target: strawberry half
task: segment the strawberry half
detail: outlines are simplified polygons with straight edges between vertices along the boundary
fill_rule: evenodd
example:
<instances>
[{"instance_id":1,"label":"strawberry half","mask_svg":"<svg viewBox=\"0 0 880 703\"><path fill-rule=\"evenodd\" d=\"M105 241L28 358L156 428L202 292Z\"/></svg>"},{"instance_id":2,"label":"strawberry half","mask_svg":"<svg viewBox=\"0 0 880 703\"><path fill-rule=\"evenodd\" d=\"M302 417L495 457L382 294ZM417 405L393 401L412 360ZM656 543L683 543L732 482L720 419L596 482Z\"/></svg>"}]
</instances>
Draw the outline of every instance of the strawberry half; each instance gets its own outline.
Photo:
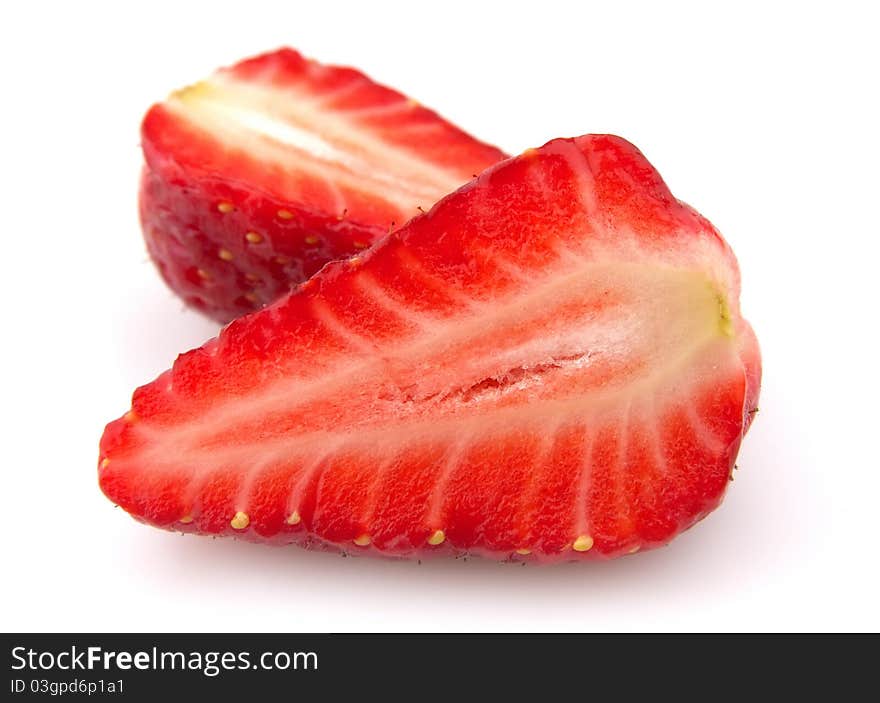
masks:
<instances>
[{"instance_id":1,"label":"strawberry half","mask_svg":"<svg viewBox=\"0 0 880 703\"><path fill-rule=\"evenodd\" d=\"M283 300L230 324L215 340L178 358L172 369L134 393L132 411L107 426L101 445L99 478L106 495L138 519L163 528L394 555L469 553L544 561L615 556L663 544L718 506L758 398L760 363L757 342L738 308L739 276L734 254L709 222L672 196L660 177L635 147L613 135L556 140L495 166L361 256L329 265Z\"/></svg>"},{"instance_id":2,"label":"strawberry half","mask_svg":"<svg viewBox=\"0 0 880 703\"><path fill-rule=\"evenodd\" d=\"M188 304L223 322L263 306L318 271L327 261L347 257L364 248L505 156L503 152L472 138L426 108L353 69L320 65L287 48L241 62L177 93L149 110L142 125L142 141L146 162L140 190L140 212L146 244L164 279Z\"/></svg>"}]
</instances>

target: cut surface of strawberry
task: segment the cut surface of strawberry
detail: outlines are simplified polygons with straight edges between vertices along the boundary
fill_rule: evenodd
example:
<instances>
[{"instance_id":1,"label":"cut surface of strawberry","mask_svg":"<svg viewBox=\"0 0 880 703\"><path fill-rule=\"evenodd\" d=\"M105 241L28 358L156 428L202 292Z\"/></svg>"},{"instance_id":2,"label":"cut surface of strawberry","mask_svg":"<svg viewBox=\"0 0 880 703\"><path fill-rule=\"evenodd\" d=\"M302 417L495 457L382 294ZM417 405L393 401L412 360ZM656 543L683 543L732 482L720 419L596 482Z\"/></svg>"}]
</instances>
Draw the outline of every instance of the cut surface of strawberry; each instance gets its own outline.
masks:
<instances>
[{"instance_id":1,"label":"cut surface of strawberry","mask_svg":"<svg viewBox=\"0 0 880 703\"><path fill-rule=\"evenodd\" d=\"M755 336L739 312L739 271L732 251L708 221L672 196L658 174L637 149L619 137L591 135L554 141L494 166L361 256L329 265L287 297L228 326L216 339L179 357L172 369L134 393L132 411L107 426L101 445L99 480L105 494L139 520L168 529L393 556L474 553L495 558L544 562L611 557L662 545L714 509L723 497L739 446L757 404L761 363Z\"/></svg>"},{"instance_id":2,"label":"cut surface of strawberry","mask_svg":"<svg viewBox=\"0 0 880 703\"><path fill-rule=\"evenodd\" d=\"M377 84L355 69L323 65L307 59L289 48L251 58L175 93L149 110L141 128L146 165L141 180L140 215L148 249L165 280L187 303L223 322L267 304L332 260L347 257L366 247L504 157L501 151L476 140L403 94Z\"/></svg>"}]
</instances>

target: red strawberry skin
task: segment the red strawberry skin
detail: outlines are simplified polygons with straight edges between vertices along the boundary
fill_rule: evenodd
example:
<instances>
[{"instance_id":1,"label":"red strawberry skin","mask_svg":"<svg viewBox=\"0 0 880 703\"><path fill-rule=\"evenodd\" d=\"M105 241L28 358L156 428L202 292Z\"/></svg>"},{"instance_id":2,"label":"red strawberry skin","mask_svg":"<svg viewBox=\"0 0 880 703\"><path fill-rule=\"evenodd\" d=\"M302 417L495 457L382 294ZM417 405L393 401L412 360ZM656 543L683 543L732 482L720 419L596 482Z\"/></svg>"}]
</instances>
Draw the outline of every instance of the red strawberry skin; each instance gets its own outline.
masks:
<instances>
[{"instance_id":1,"label":"red strawberry skin","mask_svg":"<svg viewBox=\"0 0 880 703\"><path fill-rule=\"evenodd\" d=\"M287 48L244 61L176 94L149 109L142 126L142 142L146 162L140 189L140 216L148 250L168 285L192 306L223 323L274 300L332 260L351 256L505 156L497 149L477 141L431 111L352 69L320 65Z\"/></svg>"},{"instance_id":2,"label":"red strawberry skin","mask_svg":"<svg viewBox=\"0 0 880 703\"><path fill-rule=\"evenodd\" d=\"M614 557L663 545L713 510L722 501L737 452L756 407L761 375L757 341L739 311L739 271L731 250L711 224L673 196L639 150L616 136L592 136L557 140L491 168L359 257L331 264L280 301L230 324L215 340L178 358L172 369L134 393L131 412L108 425L101 443L99 481L104 493L140 521L168 529L370 554L415 557L468 553L543 563Z\"/></svg>"}]
</instances>

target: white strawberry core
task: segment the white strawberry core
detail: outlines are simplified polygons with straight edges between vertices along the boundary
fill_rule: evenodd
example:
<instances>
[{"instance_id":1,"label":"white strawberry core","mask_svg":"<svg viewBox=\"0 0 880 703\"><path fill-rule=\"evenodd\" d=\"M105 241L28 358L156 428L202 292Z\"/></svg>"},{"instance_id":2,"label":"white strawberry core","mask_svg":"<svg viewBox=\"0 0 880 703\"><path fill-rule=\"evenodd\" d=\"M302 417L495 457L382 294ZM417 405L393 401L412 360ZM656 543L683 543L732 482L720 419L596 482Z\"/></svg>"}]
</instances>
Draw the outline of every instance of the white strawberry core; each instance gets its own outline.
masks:
<instances>
[{"instance_id":1,"label":"white strawberry core","mask_svg":"<svg viewBox=\"0 0 880 703\"><path fill-rule=\"evenodd\" d=\"M355 274L371 303L390 309L407 321L409 332L385 343L372 341L338 319L326 304L315 301L312 312L341 341L336 357L328 351L327 366L315 370L307 364L293 364L285 377L267 379L265 385L213 407L188 424L155 432L156 461L173 445L175 460L182 461L189 447L195 460L206 450L232 461L244 461L254 448L241 440L243 428L249 427L262 456L313 456L342 446L361 445L381 452L408 444L415 437L448 438L527 427L538 419L549 428L574 418L605 416L629 411L634 402L680 403L698 386L740 369L738 341L722 293L704 274L684 269L646 264L585 262L570 254L527 283L514 286L509 296L487 303L462 295L461 304L468 308L445 319L402 307L366 270ZM238 438L228 442L228 431Z\"/></svg>"},{"instance_id":2,"label":"white strawberry core","mask_svg":"<svg viewBox=\"0 0 880 703\"><path fill-rule=\"evenodd\" d=\"M203 130L217 136L223 143L238 146L268 163L293 172L302 170L334 192L342 205L345 199L337 184L351 188L392 204L408 217L417 212L417 207L428 209L438 200L463 184L462 173L446 169L422 158L393 139L383 139L379 127L366 121L375 111L368 108L361 110L344 110L329 105L335 93L315 95L313 90L295 83L282 87L243 82L223 73L171 95L167 107ZM395 125L393 136L397 138L414 130L429 143L436 123ZM413 109L413 103L402 98L397 102L381 108L384 116Z\"/></svg>"}]
</instances>

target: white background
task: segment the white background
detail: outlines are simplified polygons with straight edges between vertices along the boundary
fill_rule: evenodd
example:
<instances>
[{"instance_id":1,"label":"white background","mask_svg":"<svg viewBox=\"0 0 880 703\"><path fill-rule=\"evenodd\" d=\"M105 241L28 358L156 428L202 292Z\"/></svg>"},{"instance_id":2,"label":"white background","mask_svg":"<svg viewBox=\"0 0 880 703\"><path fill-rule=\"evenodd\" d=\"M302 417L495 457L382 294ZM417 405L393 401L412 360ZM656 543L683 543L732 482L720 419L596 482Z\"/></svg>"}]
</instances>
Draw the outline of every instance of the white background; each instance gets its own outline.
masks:
<instances>
[{"instance_id":1,"label":"white background","mask_svg":"<svg viewBox=\"0 0 880 703\"><path fill-rule=\"evenodd\" d=\"M254 2L159 3L5 3L0 20L0 218L2 233L2 562L0 626L6 630L573 630L880 629L877 532L880 527L878 316L880 174L877 19L869 16L870 3L731 3L727 10L710 9L716 3L505 3ZM765 375L760 414L743 447L736 480L720 510L667 548L611 563L524 568L475 560L415 564L350 558L164 533L137 524L103 498L96 481L97 443L104 424L127 410L131 391L218 330L212 323L182 308L146 260L136 217L139 120L150 103L222 65L286 43L324 62L352 64L433 107L475 134L513 153L556 137L592 132L617 132L640 146L678 196L695 205L725 233L738 255L743 273L743 307L762 343Z\"/></svg>"}]
</instances>

